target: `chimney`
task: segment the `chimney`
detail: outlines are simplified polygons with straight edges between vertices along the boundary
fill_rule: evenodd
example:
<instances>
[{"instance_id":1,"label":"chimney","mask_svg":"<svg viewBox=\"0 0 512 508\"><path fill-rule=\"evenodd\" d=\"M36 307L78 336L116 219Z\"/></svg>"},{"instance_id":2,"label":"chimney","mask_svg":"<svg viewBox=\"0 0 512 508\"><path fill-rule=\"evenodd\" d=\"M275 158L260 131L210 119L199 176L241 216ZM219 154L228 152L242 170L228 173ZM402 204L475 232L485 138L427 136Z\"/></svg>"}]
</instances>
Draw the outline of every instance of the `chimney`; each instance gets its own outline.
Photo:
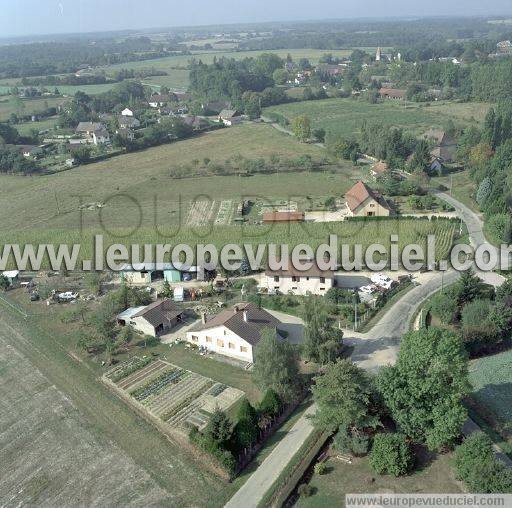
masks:
<instances>
[{"instance_id":1,"label":"chimney","mask_svg":"<svg viewBox=\"0 0 512 508\"><path fill-rule=\"evenodd\" d=\"M244 310L243 313L243 318L244 322L248 322L248 315L247 310Z\"/></svg>"},{"instance_id":2,"label":"chimney","mask_svg":"<svg viewBox=\"0 0 512 508\"><path fill-rule=\"evenodd\" d=\"M206 324L206 314L204 311L201 315L202 323L203 325Z\"/></svg>"}]
</instances>

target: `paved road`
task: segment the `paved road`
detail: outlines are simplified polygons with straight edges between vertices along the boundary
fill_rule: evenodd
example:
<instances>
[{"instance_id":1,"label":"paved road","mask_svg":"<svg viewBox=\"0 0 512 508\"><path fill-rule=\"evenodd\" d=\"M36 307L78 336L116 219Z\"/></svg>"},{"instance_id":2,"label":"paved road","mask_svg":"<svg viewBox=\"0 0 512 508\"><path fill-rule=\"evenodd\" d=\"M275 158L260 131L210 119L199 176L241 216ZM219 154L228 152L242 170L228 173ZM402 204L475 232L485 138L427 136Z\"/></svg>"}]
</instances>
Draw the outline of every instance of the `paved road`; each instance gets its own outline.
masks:
<instances>
[{"instance_id":1,"label":"paved road","mask_svg":"<svg viewBox=\"0 0 512 508\"><path fill-rule=\"evenodd\" d=\"M456 281L461 274L453 270L442 273L433 272L425 282L406 293L383 317L368 333L345 332L344 343L353 347L352 360L367 371L377 371L380 367L395 363L400 345L400 337L409 330L411 320L419 306L433 294L443 287ZM298 421L247 481L237 492L227 504L227 508L249 508L256 507L282 471L313 430L308 417L315 409L313 404ZM453 206L467 226L471 243L475 248L484 243L492 247L486 240L483 231L483 222L480 216L447 194L439 193L438 196ZM476 272L484 281L495 286L501 285L505 279L491 272ZM476 431L477 427L474 422L468 421L467 428ZM295 325L301 321L294 319Z\"/></svg>"}]
</instances>

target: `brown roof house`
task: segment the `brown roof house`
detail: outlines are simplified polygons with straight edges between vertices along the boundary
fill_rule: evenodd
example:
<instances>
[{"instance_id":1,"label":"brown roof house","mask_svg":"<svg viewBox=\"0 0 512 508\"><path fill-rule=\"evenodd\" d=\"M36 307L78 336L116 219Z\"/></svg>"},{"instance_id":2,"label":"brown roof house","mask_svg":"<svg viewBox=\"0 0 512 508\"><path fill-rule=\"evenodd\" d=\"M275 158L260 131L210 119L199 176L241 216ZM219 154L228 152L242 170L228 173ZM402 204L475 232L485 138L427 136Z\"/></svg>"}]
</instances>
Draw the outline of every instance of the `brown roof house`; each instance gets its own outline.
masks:
<instances>
[{"instance_id":1,"label":"brown roof house","mask_svg":"<svg viewBox=\"0 0 512 508\"><path fill-rule=\"evenodd\" d=\"M314 260L310 269L306 270L299 270L292 265L290 260L287 269L274 270L267 268L261 279L261 287L265 289L270 293L275 293L305 295L309 294L316 295L323 295L334 286L335 279L333 270L324 270L320 269Z\"/></svg>"},{"instance_id":2,"label":"brown roof house","mask_svg":"<svg viewBox=\"0 0 512 508\"><path fill-rule=\"evenodd\" d=\"M153 108L158 108L164 106L169 102L170 102L171 98L168 94L154 94L149 98L148 102L149 106Z\"/></svg>"},{"instance_id":3,"label":"brown roof house","mask_svg":"<svg viewBox=\"0 0 512 508\"><path fill-rule=\"evenodd\" d=\"M437 158L444 162L452 162L455 158L457 147L455 140L451 137L442 129L430 129L424 134L423 138L436 144L430 153L433 158Z\"/></svg>"},{"instance_id":4,"label":"brown roof house","mask_svg":"<svg viewBox=\"0 0 512 508\"><path fill-rule=\"evenodd\" d=\"M406 96L406 90L401 89L387 88L382 88L380 89L379 90L379 94L382 98L386 99L399 100L403 100Z\"/></svg>"},{"instance_id":5,"label":"brown roof house","mask_svg":"<svg viewBox=\"0 0 512 508\"><path fill-rule=\"evenodd\" d=\"M394 211L381 194L373 190L362 181L358 181L345 195L346 203L351 216L365 216L369 217L376 216L390 216Z\"/></svg>"},{"instance_id":6,"label":"brown roof house","mask_svg":"<svg viewBox=\"0 0 512 508\"><path fill-rule=\"evenodd\" d=\"M117 316L117 321L120 326L130 326L137 332L154 337L156 337L175 327L178 323L182 321L184 311L180 308L171 300L159 300L147 306L129 308Z\"/></svg>"},{"instance_id":7,"label":"brown roof house","mask_svg":"<svg viewBox=\"0 0 512 508\"><path fill-rule=\"evenodd\" d=\"M252 363L254 359L253 350L261 339L261 332L265 329L271 329L277 332L281 322L266 311L251 303L240 303L229 309L224 310L217 314L208 318L204 314L201 322L187 331L187 341L198 346L202 346L211 351L240 360Z\"/></svg>"}]
</instances>

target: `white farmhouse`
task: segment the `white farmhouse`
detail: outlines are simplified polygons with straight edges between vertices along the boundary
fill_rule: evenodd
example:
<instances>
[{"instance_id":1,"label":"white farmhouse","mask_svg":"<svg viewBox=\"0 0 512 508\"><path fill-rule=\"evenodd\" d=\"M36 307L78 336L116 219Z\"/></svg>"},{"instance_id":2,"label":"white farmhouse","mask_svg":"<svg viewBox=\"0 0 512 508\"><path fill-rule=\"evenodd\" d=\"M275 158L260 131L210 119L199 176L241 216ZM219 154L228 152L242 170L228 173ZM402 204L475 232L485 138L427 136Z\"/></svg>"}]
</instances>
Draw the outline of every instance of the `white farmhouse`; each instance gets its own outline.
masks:
<instances>
[{"instance_id":1,"label":"white farmhouse","mask_svg":"<svg viewBox=\"0 0 512 508\"><path fill-rule=\"evenodd\" d=\"M312 294L313 295L325 295L327 291L333 287L335 279L333 270L321 270L314 261L309 270L296 270L290 261L288 269L271 270L269 267L262 276L260 287L267 289L269 293L276 293L302 295Z\"/></svg>"},{"instance_id":2,"label":"white farmhouse","mask_svg":"<svg viewBox=\"0 0 512 508\"><path fill-rule=\"evenodd\" d=\"M202 322L189 329L187 333L187 341L195 345L204 347L211 351L240 360L252 363L254 359L254 348L261 339L261 332L267 328L278 331L278 327L281 323L268 312L251 303L240 303L232 308L223 311L209 319L203 316Z\"/></svg>"},{"instance_id":3,"label":"white farmhouse","mask_svg":"<svg viewBox=\"0 0 512 508\"><path fill-rule=\"evenodd\" d=\"M121 113L122 116L131 117L135 116L134 115L133 111L131 109L127 108L125 108Z\"/></svg>"}]
</instances>

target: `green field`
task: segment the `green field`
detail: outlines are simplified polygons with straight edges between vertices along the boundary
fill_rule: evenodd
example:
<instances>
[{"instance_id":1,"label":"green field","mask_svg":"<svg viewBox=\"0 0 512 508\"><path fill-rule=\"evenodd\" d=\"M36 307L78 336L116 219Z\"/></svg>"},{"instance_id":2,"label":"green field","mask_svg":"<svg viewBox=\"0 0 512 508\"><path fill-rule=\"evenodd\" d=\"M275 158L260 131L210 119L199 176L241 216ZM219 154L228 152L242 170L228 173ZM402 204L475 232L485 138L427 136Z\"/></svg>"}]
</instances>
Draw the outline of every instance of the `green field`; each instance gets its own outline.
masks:
<instances>
[{"instance_id":1,"label":"green field","mask_svg":"<svg viewBox=\"0 0 512 508\"><path fill-rule=\"evenodd\" d=\"M5 175L0 176L3 192L0 197L0 243L82 243L81 256L90 256L93 234L104 234L108 243L116 243L116 235L122 235L121 243L185 243L193 245L210 241L221 247L227 243L282 243L287 241L292 245L303 243L318 245L326 241L329 234L338 234L341 242L366 246L373 242L389 244L389 234L400 233L400 244L421 243L428 234L438 234L438 255L445 254L452 241L453 225L445 221L434 223L409 219L384 221L332 223L312 223L288 226L231 225L227 222L213 225L223 201L238 202L249 199L259 203L287 200L297 202L301 207L310 199L332 196L341 197L362 173L348 163L330 167L328 172L287 172L249 176L211 176L177 179L170 177L169 172L173 166L205 157L220 163L239 154L248 157L268 157L272 154L288 157L309 154L319 159L325 152L317 146L297 143L292 137L278 132L265 124L247 124L238 127L211 132L200 137L114 158L56 174L29 178ZM199 223L191 222L190 217L196 202L205 203L205 208L212 211L206 218L199 212ZM82 209L80 203L101 203L102 208Z\"/></svg>"},{"instance_id":2,"label":"green field","mask_svg":"<svg viewBox=\"0 0 512 508\"><path fill-rule=\"evenodd\" d=\"M509 426L512 425L512 351L507 351L502 353L472 361L470 368L470 380L473 386L473 398L482 405L487 407L503 422L508 422Z\"/></svg>"},{"instance_id":3,"label":"green field","mask_svg":"<svg viewBox=\"0 0 512 508\"><path fill-rule=\"evenodd\" d=\"M292 137L275 131L271 126L260 124L249 124L227 129L222 129L187 140L113 158L102 162L79 167L59 174L28 178L20 176L0 175L0 185L3 191L0 197L0 230L7 231L53 228L77 228L79 195L83 195L82 202L102 202L110 196L122 193L135 197L143 212L143 225L148 226L154 223L154 200L157 199L157 224L177 223L171 212L179 201L189 202L204 192L215 199L224 198L238 199L243 195L254 194L271 197L302 196L306 190L313 195L331 195L335 190L342 194L350 184L350 178L356 174L351 164L340 165L339 175L314 173L266 175L243 178L232 176L174 179L169 176L171 168L207 157L213 162L220 163L239 154L247 158L266 157L274 153L290 159L307 153L318 159L326 154L321 148L296 142ZM104 212L109 220L113 219L117 226L130 227L137 219L138 213L122 199L113 200ZM98 227L97 210L92 218L85 212L83 217L87 226Z\"/></svg>"},{"instance_id":4,"label":"green field","mask_svg":"<svg viewBox=\"0 0 512 508\"><path fill-rule=\"evenodd\" d=\"M53 129L57 125L59 118L57 117L52 117L40 121L34 122L27 122L20 124L16 124L15 127L22 136L30 135L31 131L34 130L41 131Z\"/></svg>"},{"instance_id":5,"label":"green field","mask_svg":"<svg viewBox=\"0 0 512 508\"><path fill-rule=\"evenodd\" d=\"M363 121L381 122L386 125L406 128L418 135L434 126L442 126L450 120L462 125L481 122L485 116L489 105L481 103L437 103L429 106L413 103L408 103L389 101L373 104L361 100L347 99L327 99L323 100L293 103L265 108L264 113L279 113L290 120L300 115L307 115L311 120L314 128L322 127L329 131L340 133L344 136L356 135L359 131Z\"/></svg>"},{"instance_id":6,"label":"green field","mask_svg":"<svg viewBox=\"0 0 512 508\"><path fill-rule=\"evenodd\" d=\"M45 98L25 99L18 101L13 97L8 97L0 98L0 121L4 122L8 120L11 114L15 113L19 115L30 115L39 113L50 107L55 107L63 103L67 99L61 98Z\"/></svg>"}]
</instances>

